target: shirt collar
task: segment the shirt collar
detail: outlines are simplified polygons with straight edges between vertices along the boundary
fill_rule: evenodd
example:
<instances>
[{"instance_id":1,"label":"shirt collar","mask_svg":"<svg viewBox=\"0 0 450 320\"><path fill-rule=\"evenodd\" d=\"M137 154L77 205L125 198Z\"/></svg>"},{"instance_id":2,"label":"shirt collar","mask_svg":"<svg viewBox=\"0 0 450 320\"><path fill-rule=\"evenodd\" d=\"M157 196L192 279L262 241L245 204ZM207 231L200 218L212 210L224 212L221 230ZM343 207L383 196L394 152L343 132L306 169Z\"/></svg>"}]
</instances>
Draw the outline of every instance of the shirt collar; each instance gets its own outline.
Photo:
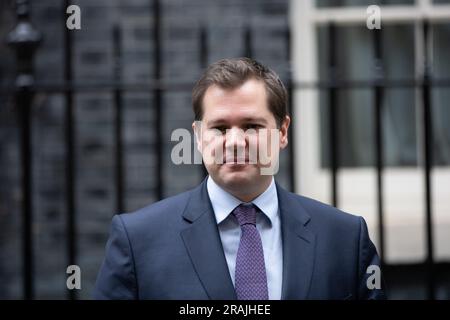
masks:
<instances>
[{"instance_id":1,"label":"shirt collar","mask_svg":"<svg viewBox=\"0 0 450 320\"><path fill-rule=\"evenodd\" d=\"M218 224L225 220L234 209L243 202L238 199L223 189L209 176L207 180L207 189L215 215L217 223ZM258 207L269 219L272 224L278 213L278 200L275 182L273 176L271 183L267 189L260 195L251 202Z\"/></svg>"}]
</instances>

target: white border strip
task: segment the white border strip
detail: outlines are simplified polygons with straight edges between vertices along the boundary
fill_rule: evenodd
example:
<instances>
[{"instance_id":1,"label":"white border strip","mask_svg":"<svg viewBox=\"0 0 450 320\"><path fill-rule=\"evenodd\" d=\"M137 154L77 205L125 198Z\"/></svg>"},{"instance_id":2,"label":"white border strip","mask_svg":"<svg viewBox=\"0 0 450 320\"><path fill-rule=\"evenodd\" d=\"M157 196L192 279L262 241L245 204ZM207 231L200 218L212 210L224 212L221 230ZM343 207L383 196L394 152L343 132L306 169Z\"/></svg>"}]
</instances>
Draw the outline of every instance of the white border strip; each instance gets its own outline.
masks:
<instances>
[{"instance_id":1,"label":"white border strip","mask_svg":"<svg viewBox=\"0 0 450 320\"><path fill-rule=\"evenodd\" d=\"M380 6L382 23L409 23L426 19L427 20L435 22L450 22L450 5L438 5L430 6L424 5L422 6ZM315 8L313 15L313 19L316 24L325 24L333 22L340 25L349 25L366 23L366 19L368 18L367 7L345 7L343 8Z\"/></svg>"}]
</instances>

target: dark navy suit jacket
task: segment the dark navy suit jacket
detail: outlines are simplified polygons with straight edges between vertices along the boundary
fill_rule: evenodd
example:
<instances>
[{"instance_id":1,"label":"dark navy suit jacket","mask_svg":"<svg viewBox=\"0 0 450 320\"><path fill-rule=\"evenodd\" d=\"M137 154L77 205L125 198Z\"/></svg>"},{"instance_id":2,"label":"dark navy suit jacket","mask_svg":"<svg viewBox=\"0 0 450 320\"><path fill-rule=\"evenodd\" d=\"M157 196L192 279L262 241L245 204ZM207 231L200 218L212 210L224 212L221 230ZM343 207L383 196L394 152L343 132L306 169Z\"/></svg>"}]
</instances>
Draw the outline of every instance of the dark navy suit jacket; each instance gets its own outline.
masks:
<instances>
[{"instance_id":1,"label":"dark navy suit jacket","mask_svg":"<svg viewBox=\"0 0 450 320\"><path fill-rule=\"evenodd\" d=\"M98 275L93 295L97 299L237 299L230 277L215 218L208 194L205 180L193 190L166 199L129 214L116 215L113 219L109 239L106 246L106 255ZM288 192L277 184L283 243L283 268L282 299L375 299L384 298L383 288L369 290L366 282L371 273L367 273L368 266L380 264L374 245L369 238L367 227L363 218L351 215L317 201Z\"/></svg>"}]
</instances>

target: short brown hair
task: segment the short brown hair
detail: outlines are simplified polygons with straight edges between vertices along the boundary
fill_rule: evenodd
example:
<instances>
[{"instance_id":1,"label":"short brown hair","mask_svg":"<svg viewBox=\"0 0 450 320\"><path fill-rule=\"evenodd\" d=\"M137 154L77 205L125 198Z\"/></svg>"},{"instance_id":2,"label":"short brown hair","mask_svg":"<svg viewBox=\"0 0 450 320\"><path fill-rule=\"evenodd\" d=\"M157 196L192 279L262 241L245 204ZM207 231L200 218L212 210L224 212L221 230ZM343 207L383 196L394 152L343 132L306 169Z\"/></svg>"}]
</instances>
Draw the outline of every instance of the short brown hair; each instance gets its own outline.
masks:
<instances>
[{"instance_id":1,"label":"short brown hair","mask_svg":"<svg viewBox=\"0 0 450 320\"><path fill-rule=\"evenodd\" d=\"M269 68L260 63L255 60L243 57L245 58L223 59L218 61L210 65L202 75L194 87L192 93L192 98L193 108L195 116L195 120L201 120L203 115L203 100L205 93L210 86L216 85L222 88L233 89L238 87L248 80L252 78L263 81L266 89L268 100L268 105L269 109L274 116L278 126L280 127L287 114L287 93L285 87L277 74Z\"/></svg>"}]
</instances>

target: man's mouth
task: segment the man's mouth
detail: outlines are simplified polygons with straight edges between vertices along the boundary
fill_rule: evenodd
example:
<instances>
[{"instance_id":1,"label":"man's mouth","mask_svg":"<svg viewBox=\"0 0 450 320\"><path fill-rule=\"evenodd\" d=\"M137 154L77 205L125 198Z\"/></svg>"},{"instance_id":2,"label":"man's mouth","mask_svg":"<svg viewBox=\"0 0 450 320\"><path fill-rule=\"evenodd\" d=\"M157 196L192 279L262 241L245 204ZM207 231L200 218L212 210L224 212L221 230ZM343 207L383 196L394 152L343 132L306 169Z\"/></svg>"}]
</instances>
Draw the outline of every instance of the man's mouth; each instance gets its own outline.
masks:
<instances>
[{"instance_id":1,"label":"man's mouth","mask_svg":"<svg viewBox=\"0 0 450 320\"><path fill-rule=\"evenodd\" d=\"M224 164L238 164L236 165L243 164L247 164L249 163L249 159L247 158L225 158L224 160Z\"/></svg>"},{"instance_id":2,"label":"man's mouth","mask_svg":"<svg viewBox=\"0 0 450 320\"><path fill-rule=\"evenodd\" d=\"M223 160L224 164L248 164L249 162L249 158L247 155L243 156L229 155L231 156L224 156Z\"/></svg>"}]
</instances>

